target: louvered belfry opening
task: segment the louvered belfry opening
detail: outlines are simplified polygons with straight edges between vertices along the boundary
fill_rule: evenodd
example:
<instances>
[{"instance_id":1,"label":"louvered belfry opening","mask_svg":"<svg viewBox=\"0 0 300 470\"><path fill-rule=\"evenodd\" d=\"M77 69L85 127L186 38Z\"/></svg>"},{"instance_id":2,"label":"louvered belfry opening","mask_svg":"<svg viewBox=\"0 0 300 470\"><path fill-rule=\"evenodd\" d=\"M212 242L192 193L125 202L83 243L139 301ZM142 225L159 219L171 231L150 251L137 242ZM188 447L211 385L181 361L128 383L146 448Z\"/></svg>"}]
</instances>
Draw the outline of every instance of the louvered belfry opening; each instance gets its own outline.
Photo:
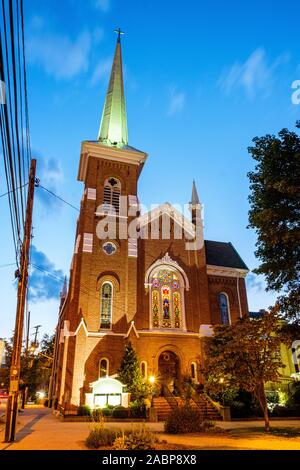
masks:
<instances>
[{"instance_id":1,"label":"louvered belfry opening","mask_svg":"<svg viewBox=\"0 0 300 470\"><path fill-rule=\"evenodd\" d=\"M116 179L112 177L106 180L105 179L104 187L103 204L108 212L113 212L113 209L118 215L119 211L120 203L121 185L120 182Z\"/></svg>"}]
</instances>

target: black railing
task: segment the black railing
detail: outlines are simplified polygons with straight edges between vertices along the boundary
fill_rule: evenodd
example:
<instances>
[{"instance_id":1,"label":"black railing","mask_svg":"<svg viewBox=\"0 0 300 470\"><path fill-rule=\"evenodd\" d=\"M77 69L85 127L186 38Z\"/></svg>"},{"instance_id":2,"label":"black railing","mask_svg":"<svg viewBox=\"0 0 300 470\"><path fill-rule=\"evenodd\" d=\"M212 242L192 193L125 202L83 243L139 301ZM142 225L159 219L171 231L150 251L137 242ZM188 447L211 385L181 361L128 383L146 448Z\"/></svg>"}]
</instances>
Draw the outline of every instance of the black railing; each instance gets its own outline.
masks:
<instances>
[{"instance_id":1,"label":"black railing","mask_svg":"<svg viewBox=\"0 0 300 470\"><path fill-rule=\"evenodd\" d=\"M167 386L168 385L163 384L162 387L162 393L164 397L167 401L171 408L174 409L178 407L178 403L176 399L172 393Z\"/></svg>"}]
</instances>

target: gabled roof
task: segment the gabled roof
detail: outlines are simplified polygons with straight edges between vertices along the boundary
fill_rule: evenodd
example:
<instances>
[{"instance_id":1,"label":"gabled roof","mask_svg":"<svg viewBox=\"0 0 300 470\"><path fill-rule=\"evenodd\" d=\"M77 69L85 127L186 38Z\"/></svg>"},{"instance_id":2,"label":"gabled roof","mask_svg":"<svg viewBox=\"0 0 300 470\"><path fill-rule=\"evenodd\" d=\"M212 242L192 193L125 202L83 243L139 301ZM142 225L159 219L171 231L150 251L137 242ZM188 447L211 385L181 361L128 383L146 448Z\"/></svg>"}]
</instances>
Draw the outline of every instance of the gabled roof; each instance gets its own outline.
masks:
<instances>
[{"instance_id":1,"label":"gabled roof","mask_svg":"<svg viewBox=\"0 0 300 470\"><path fill-rule=\"evenodd\" d=\"M188 219L178 210L168 202L160 205L151 210L139 217L139 224L140 228L145 226L164 214L168 215L173 221L179 225L187 232L192 236L195 236L195 229L193 223Z\"/></svg>"},{"instance_id":2,"label":"gabled roof","mask_svg":"<svg viewBox=\"0 0 300 470\"><path fill-rule=\"evenodd\" d=\"M218 266L248 270L248 268L240 256L231 243L205 240L205 245L206 257L207 265Z\"/></svg>"}]
</instances>

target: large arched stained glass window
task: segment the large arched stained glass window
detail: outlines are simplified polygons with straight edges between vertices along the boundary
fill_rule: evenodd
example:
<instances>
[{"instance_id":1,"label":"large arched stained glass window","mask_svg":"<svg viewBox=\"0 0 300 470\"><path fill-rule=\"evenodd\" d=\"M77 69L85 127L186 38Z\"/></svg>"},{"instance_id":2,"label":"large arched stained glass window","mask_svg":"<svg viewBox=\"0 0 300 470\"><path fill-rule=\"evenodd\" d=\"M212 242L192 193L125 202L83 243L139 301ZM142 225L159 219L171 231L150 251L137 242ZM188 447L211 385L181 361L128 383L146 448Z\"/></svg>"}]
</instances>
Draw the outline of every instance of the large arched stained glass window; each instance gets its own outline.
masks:
<instances>
[{"instance_id":1,"label":"large arched stained glass window","mask_svg":"<svg viewBox=\"0 0 300 470\"><path fill-rule=\"evenodd\" d=\"M106 282L102 284L101 291L101 313L100 328L104 328L108 329L111 327L112 315L112 298L113 288L111 283L110 282Z\"/></svg>"},{"instance_id":2,"label":"large arched stained glass window","mask_svg":"<svg viewBox=\"0 0 300 470\"><path fill-rule=\"evenodd\" d=\"M165 328L182 328L182 302L180 281L176 273L167 269L162 269L154 274L152 278L151 303L152 327L156 328L160 327Z\"/></svg>"},{"instance_id":3,"label":"large arched stained glass window","mask_svg":"<svg viewBox=\"0 0 300 470\"><path fill-rule=\"evenodd\" d=\"M227 295L224 293L220 293L219 296L219 304L220 316L221 324L229 325L230 323L230 319L229 304Z\"/></svg>"}]
</instances>

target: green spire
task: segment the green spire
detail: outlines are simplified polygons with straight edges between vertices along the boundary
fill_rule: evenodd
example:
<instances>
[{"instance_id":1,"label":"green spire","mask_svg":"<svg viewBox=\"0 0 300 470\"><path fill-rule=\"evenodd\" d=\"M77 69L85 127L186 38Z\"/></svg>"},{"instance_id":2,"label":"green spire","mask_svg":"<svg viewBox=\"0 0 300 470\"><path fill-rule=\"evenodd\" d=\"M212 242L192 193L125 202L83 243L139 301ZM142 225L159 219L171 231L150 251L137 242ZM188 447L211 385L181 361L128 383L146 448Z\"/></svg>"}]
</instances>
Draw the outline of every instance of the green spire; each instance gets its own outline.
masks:
<instances>
[{"instance_id":1,"label":"green spire","mask_svg":"<svg viewBox=\"0 0 300 470\"><path fill-rule=\"evenodd\" d=\"M120 28L114 32L118 32L118 37L115 52L113 64L103 112L101 122L98 138L99 142L112 146L123 147L128 145L128 137L126 111L123 77L122 62L121 43L120 39L122 32Z\"/></svg>"}]
</instances>

